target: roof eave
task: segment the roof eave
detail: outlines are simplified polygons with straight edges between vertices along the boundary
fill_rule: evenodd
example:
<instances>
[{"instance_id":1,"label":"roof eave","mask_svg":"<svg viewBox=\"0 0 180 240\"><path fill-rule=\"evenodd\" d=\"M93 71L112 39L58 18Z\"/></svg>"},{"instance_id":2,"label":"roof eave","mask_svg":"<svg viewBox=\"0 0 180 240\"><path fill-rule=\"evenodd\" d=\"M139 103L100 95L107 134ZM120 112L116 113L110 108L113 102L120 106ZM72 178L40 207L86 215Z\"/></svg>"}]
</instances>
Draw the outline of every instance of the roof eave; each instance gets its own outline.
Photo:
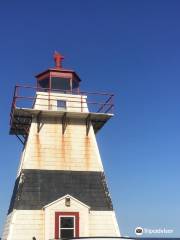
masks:
<instances>
[{"instance_id":1,"label":"roof eave","mask_svg":"<svg viewBox=\"0 0 180 240\"><path fill-rule=\"evenodd\" d=\"M61 68L61 69L54 68L50 68L34 76L37 78L42 77L40 76L44 75L49 72L68 72L72 73L76 76L80 83L81 80L76 72L72 70L66 69Z\"/></svg>"}]
</instances>

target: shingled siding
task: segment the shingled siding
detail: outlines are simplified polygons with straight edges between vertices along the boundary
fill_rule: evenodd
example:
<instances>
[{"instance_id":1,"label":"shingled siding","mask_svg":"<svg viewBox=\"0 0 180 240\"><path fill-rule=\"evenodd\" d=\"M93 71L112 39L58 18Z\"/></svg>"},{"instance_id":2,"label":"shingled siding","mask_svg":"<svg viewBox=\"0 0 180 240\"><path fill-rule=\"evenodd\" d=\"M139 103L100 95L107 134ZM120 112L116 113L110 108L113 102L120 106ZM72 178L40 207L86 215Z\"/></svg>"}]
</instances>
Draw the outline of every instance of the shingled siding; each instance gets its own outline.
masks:
<instances>
[{"instance_id":1,"label":"shingled siding","mask_svg":"<svg viewBox=\"0 0 180 240\"><path fill-rule=\"evenodd\" d=\"M93 210L100 211L110 211L113 209L111 201L103 172L72 171L54 170L29 170L25 169L27 170L22 170L21 175L17 178L15 186L9 209L9 214L13 209L26 210L35 210L42 209L46 205L67 194L71 195L87 205Z\"/></svg>"},{"instance_id":2,"label":"shingled siding","mask_svg":"<svg viewBox=\"0 0 180 240\"><path fill-rule=\"evenodd\" d=\"M34 118L32 123L30 129L29 135L25 147L20 166L19 173L23 169L30 169L53 170L62 170L69 171L67 170L78 171L103 171L103 168L97 144L93 128L91 125L88 136L86 134L86 124L85 120L72 119L68 119L68 124L66 130L64 134L62 134L62 119L57 117L55 118L42 117L40 127L40 132L37 131L38 124L36 118Z\"/></svg>"}]
</instances>

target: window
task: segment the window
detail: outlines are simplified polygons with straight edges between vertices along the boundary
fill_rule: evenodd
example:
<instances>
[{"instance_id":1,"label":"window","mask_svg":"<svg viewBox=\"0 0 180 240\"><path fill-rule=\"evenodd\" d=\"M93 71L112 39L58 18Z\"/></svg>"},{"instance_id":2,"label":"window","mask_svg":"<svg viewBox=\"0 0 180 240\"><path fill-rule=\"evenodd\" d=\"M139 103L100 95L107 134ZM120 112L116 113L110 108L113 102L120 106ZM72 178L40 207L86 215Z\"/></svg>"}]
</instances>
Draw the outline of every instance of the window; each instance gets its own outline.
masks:
<instances>
[{"instance_id":1,"label":"window","mask_svg":"<svg viewBox=\"0 0 180 240\"><path fill-rule=\"evenodd\" d=\"M55 215L55 239L63 238L67 238L79 237L79 213L77 212L56 212Z\"/></svg>"},{"instance_id":2,"label":"window","mask_svg":"<svg viewBox=\"0 0 180 240\"><path fill-rule=\"evenodd\" d=\"M57 90L55 91L59 90L60 92L69 91L71 90L70 79L70 78L53 77L52 77L51 80L51 85L52 89Z\"/></svg>"},{"instance_id":3,"label":"window","mask_svg":"<svg viewBox=\"0 0 180 240\"><path fill-rule=\"evenodd\" d=\"M62 100L57 100L57 110L66 110L66 101Z\"/></svg>"},{"instance_id":4,"label":"window","mask_svg":"<svg viewBox=\"0 0 180 240\"><path fill-rule=\"evenodd\" d=\"M61 238L71 238L75 237L75 218L74 216L70 217L72 216L60 216L59 223L59 229L60 227L59 233L61 234L59 234Z\"/></svg>"}]
</instances>

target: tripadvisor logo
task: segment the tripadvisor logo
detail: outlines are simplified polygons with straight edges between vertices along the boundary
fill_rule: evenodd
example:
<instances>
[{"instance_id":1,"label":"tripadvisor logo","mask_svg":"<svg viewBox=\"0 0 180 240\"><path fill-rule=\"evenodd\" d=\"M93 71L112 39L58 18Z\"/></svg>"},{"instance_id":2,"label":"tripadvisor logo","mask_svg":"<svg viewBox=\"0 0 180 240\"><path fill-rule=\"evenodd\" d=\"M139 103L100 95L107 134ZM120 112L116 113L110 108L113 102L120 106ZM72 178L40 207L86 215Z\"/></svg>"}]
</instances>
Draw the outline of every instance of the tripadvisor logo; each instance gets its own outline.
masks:
<instances>
[{"instance_id":1,"label":"tripadvisor logo","mask_svg":"<svg viewBox=\"0 0 180 240\"><path fill-rule=\"evenodd\" d=\"M140 227L136 227L135 230L135 234L139 236L143 234L171 234L175 231L173 229L159 228L155 229L145 228Z\"/></svg>"},{"instance_id":2,"label":"tripadvisor logo","mask_svg":"<svg viewBox=\"0 0 180 240\"><path fill-rule=\"evenodd\" d=\"M135 230L135 234L138 235L142 235L143 233L143 228L141 227L136 227Z\"/></svg>"}]
</instances>

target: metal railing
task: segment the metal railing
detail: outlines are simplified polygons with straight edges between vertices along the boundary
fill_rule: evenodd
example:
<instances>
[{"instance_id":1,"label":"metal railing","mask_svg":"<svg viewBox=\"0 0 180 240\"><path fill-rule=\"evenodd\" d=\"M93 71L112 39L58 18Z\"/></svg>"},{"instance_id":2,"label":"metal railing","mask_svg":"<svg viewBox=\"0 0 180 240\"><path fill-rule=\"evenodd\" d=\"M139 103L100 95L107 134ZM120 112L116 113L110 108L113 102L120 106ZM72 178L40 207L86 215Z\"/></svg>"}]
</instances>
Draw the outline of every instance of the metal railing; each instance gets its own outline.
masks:
<instances>
[{"instance_id":1,"label":"metal railing","mask_svg":"<svg viewBox=\"0 0 180 240\"><path fill-rule=\"evenodd\" d=\"M67 98L68 104L68 108L75 111L82 112L88 107L88 111L94 113L113 113L114 109L114 95L109 93L103 92L86 92L72 91L68 91L56 89L42 88L33 86L21 85L16 85L14 89L14 93L13 98L11 109L11 115L10 117L11 119L15 108L25 108L34 109L35 105L43 108L47 108L47 110L51 110L55 109L56 105L57 97L54 95L63 94L63 99ZM39 99L39 104L38 102Z\"/></svg>"}]
</instances>

